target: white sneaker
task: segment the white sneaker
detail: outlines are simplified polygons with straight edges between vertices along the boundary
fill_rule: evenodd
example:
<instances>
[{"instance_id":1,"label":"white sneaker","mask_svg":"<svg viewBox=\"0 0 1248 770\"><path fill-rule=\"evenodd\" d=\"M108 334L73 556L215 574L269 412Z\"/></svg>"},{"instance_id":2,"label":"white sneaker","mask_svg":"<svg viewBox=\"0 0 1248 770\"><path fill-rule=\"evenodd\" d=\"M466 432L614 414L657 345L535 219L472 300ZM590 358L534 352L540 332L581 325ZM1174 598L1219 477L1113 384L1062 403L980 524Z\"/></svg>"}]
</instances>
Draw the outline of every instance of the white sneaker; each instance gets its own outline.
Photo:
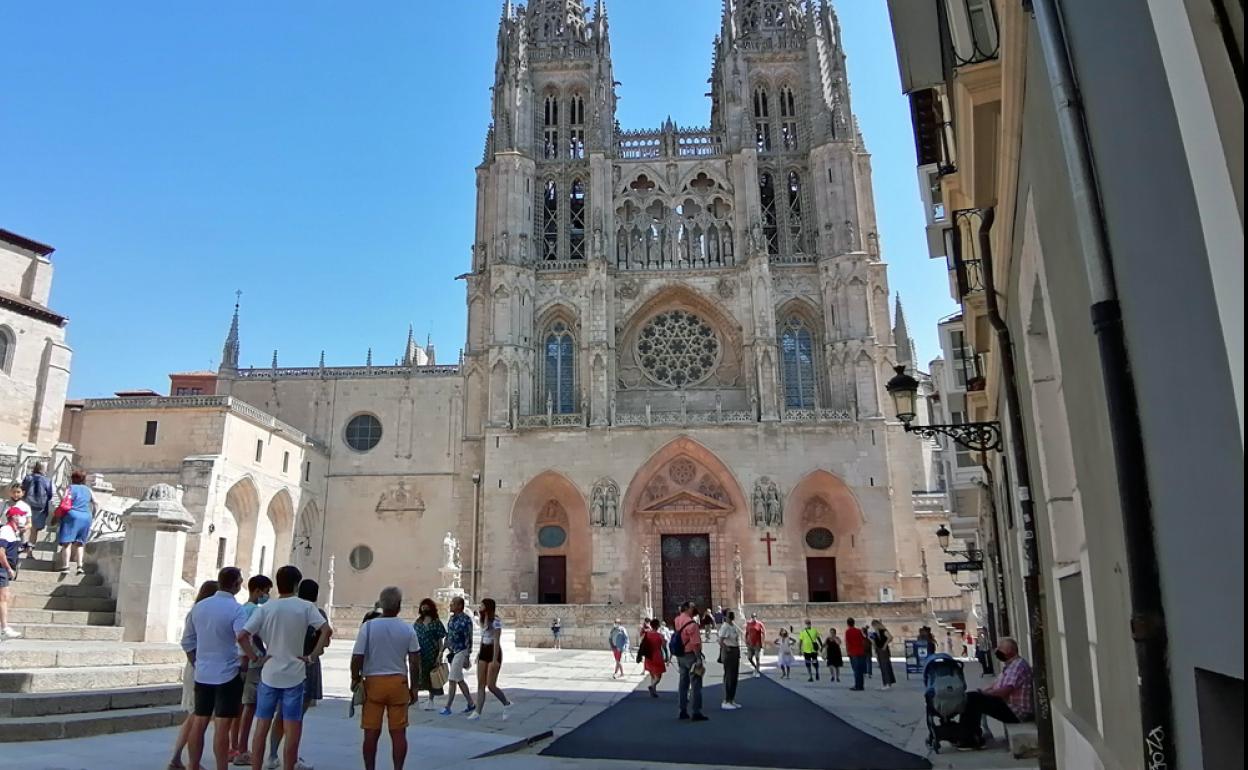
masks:
<instances>
[{"instance_id":1,"label":"white sneaker","mask_svg":"<svg viewBox=\"0 0 1248 770\"><path fill-rule=\"evenodd\" d=\"M480 713L475 711L467 717L467 721L475 721L480 720Z\"/></svg>"},{"instance_id":2,"label":"white sneaker","mask_svg":"<svg viewBox=\"0 0 1248 770\"><path fill-rule=\"evenodd\" d=\"M726 702L721 703L721 710L727 711L734 710L733 704Z\"/></svg>"},{"instance_id":3,"label":"white sneaker","mask_svg":"<svg viewBox=\"0 0 1248 770\"><path fill-rule=\"evenodd\" d=\"M0 636L6 639L11 639L20 638L22 634L10 627L4 627L0 632Z\"/></svg>"},{"instance_id":4,"label":"white sneaker","mask_svg":"<svg viewBox=\"0 0 1248 770\"><path fill-rule=\"evenodd\" d=\"M277 756L270 756L266 761L265 766L267 770L277 770L281 765L281 759Z\"/></svg>"},{"instance_id":5,"label":"white sneaker","mask_svg":"<svg viewBox=\"0 0 1248 770\"><path fill-rule=\"evenodd\" d=\"M509 712L512 708L512 704L507 704L502 707L501 717L500 715L501 720L505 721L509 719Z\"/></svg>"},{"instance_id":6,"label":"white sneaker","mask_svg":"<svg viewBox=\"0 0 1248 770\"><path fill-rule=\"evenodd\" d=\"M298 758L295 765L294 770L314 770L313 766L307 764L302 758Z\"/></svg>"}]
</instances>

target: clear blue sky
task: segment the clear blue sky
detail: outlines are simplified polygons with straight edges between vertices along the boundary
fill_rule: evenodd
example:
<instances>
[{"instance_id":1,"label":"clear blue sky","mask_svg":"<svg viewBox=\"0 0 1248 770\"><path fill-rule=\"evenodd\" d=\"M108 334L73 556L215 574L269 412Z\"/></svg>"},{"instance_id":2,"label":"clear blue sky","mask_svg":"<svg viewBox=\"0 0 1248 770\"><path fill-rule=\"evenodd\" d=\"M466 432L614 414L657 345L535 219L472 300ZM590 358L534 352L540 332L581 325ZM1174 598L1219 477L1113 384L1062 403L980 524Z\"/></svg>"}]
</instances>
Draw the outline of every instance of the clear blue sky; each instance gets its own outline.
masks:
<instances>
[{"instance_id":1,"label":"clear blue sky","mask_svg":"<svg viewBox=\"0 0 1248 770\"><path fill-rule=\"evenodd\" d=\"M399 357L410 321L421 337L430 332L443 362L454 361L465 335L464 286L453 277L467 269L474 217L474 168L481 159L494 61L499 0L345 3L323 0L193 3L146 0L85 3L51 0L0 5L0 92L5 96L0 131L4 183L0 185L0 226L56 247L53 308L70 317L69 338L74 354L71 396L95 396L134 386L166 391L167 373L217 365L236 289L242 289L242 364L267 366L276 347L281 365L314 365L323 349L330 365L361 364L370 345L377 364ZM872 155L881 240L893 290L900 290L922 362L937 354L934 321L955 309L947 295L943 262L926 259L907 103L899 91L896 61L884 2L840 2L855 108ZM721 0L613 0L609 5L622 126L655 127L669 114L681 125L704 125L709 119L706 81Z\"/></svg>"}]
</instances>

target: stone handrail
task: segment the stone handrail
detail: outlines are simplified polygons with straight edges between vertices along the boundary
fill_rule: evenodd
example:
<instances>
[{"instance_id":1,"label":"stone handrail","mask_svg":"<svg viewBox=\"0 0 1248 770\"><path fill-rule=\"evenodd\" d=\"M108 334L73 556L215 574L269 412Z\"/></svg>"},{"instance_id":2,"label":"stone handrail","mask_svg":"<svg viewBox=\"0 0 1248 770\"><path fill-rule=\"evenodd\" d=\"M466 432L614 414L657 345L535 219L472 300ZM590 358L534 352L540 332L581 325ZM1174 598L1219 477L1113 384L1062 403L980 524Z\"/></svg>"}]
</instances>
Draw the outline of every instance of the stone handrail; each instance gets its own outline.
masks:
<instances>
[{"instance_id":1,"label":"stone handrail","mask_svg":"<svg viewBox=\"0 0 1248 770\"><path fill-rule=\"evenodd\" d=\"M352 367L302 367L254 368L240 369L235 374L236 379L286 379L309 378L341 379L354 378L408 376L457 376L461 372L459 365L397 366L366 366Z\"/></svg>"},{"instance_id":2,"label":"stone handrail","mask_svg":"<svg viewBox=\"0 0 1248 770\"><path fill-rule=\"evenodd\" d=\"M586 260L580 259L571 259L567 260L545 260L536 262L534 266L537 271L567 271L582 270L586 268L587 264Z\"/></svg>"}]
</instances>

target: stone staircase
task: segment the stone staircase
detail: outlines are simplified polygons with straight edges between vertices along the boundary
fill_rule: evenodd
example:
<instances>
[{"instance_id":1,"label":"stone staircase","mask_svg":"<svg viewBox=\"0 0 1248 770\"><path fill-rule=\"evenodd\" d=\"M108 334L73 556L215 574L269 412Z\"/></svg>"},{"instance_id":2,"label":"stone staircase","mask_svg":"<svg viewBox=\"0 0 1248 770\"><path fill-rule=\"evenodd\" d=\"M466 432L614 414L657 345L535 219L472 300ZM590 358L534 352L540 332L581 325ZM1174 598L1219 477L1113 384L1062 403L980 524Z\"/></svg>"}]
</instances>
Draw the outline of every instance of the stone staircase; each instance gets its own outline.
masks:
<instances>
[{"instance_id":1,"label":"stone staircase","mask_svg":"<svg viewBox=\"0 0 1248 770\"><path fill-rule=\"evenodd\" d=\"M177 645L122 642L123 629L112 625L115 619L115 602L98 574L68 575L53 570L51 546L40 544L35 559L22 559L18 579L11 584L10 623L23 638L0 642L0 743L76 737L170 726L180 723L185 713L180 709L182 673L185 657Z\"/></svg>"}]
</instances>

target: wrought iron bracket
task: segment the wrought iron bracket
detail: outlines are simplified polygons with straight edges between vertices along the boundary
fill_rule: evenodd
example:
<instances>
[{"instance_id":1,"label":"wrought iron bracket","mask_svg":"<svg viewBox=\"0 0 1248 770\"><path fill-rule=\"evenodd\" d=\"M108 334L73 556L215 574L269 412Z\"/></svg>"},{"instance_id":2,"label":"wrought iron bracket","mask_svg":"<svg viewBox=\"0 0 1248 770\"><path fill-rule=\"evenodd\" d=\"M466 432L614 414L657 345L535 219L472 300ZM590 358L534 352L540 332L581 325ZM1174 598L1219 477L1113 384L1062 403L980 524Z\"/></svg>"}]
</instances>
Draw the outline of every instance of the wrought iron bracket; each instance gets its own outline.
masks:
<instances>
[{"instance_id":1,"label":"wrought iron bracket","mask_svg":"<svg viewBox=\"0 0 1248 770\"><path fill-rule=\"evenodd\" d=\"M964 448L974 451L1002 451L1002 440L999 422L972 422L956 424L915 425L909 422L904 425L906 432L915 433L924 438L933 439L940 435L947 436Z\"/></svg>"}]
</instances>

